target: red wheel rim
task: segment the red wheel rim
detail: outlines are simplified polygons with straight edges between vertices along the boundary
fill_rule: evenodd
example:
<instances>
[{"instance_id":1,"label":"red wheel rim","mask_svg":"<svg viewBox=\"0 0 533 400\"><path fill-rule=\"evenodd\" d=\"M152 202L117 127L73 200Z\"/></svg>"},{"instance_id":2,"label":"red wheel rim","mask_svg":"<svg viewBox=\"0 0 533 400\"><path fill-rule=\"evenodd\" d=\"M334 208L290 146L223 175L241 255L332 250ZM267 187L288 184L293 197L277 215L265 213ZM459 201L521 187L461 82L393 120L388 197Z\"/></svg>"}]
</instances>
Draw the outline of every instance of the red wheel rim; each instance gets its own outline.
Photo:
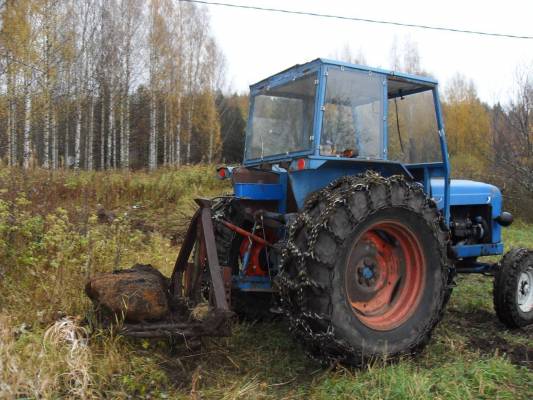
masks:
<instances>
[{"instance_id":1,"label":"red wheel rim","mask_svg":"<svg viewBox=\"0 0 533 400\"><path fill-rule=\"evenodd\" d=\"M356 316L363 324L372 329L383 331L391 330L403 324L412 315L420 300L424 287L426 268L426 264L421 245L416 236L404 225L396 221L382 221L367 228L354 242L347 259L345 282L348 302Z\"/></svg>"}]
</instances>

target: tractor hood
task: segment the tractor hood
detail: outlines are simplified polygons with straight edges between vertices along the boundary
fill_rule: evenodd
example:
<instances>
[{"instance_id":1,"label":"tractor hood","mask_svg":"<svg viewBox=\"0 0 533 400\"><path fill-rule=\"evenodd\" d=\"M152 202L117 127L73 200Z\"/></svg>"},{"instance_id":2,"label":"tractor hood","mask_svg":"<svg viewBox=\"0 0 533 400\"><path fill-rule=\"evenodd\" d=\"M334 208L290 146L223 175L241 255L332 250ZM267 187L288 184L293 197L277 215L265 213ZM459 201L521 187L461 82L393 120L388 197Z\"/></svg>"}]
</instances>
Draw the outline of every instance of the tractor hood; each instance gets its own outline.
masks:
<instances>
[{"instance_id":1,"label":"tractor hood","mask_svg":"<svg viewBox=\"0 0 533 400\"><path fill-rule=\"evenodd\" d=\"M500 190L495 186L485 183L468 180L450 180L450 206L465 205L490 205L492 208L492 216L495 218L499 216L501 212L502 196ZM435 178L431 180L431 194L439 209L443 208L444 200L444 179L440 178Z\"/></svg>"}]
</instances>

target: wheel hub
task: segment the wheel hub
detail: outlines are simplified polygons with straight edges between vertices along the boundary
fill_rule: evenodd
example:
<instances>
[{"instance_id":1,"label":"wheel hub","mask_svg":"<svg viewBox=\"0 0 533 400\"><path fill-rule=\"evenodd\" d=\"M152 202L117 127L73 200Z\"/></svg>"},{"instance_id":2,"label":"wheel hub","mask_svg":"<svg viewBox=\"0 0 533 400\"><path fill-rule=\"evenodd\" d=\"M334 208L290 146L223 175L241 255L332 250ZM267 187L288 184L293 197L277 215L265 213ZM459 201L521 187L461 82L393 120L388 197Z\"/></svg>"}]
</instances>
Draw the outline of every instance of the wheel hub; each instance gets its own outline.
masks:
<instances>
[{"instance_id":1,"label":"wheel hub","mask_svg":"<svg viewBox=\"0 0 533 400\"><path fill-rule=\"evenodd\" d=\"M365 231L355 242L347 260L346 277L346 288L348 300L355 314L364 324L373 329L380 330L390 330L402 324L413 312L419 300L425 272L425 265L421 247L414 234L406 227L397 222L390 221L377 223Z\"/></svg>"},{"instance_id":2,"label":"wheel hub","mask_svg":"<svg viewBox=\"0 0 533 400\"><path fill-rule=\"evenodd\" d=\"M530 312L533 308L533 291L532 287L533 283L533 269L531 268L520 274L518 285L517 302L518 306L522 312Z\"/></svg>"},{"instance_id":3,"label":"wheel hub","mask_svg":"<svg viewBox=\"0 0 533 400\"><path fill-rule=\"evenodd\" d=\"M368 264L367 265L366 260L362 269L360 269L361 274L364 279L369 280L373 278L374 278L375 274L374 270L375 266L374 264Z\"/></svg>"}]
</instances>

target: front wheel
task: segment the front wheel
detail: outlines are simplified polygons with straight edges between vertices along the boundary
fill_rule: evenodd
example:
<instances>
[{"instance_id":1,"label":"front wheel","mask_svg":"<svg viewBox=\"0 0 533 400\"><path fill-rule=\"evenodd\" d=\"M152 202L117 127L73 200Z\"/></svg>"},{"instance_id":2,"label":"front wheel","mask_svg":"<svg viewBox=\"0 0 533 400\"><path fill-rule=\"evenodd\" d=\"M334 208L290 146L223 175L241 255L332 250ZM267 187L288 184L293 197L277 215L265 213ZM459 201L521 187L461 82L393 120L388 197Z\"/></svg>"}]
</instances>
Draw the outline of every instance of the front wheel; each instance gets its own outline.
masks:
<instances>
[{"instance_id":1,"label":"front wheel","mask_svg":"<svg viewBox=\"0 0 533 400\"><path fill-rule=\"evenodd\" d=\"M494 307L499 320L510 329L523 327L533 323L533 251L521 248L512 250L504 256L498 266L494 280L493 293Z\"/></svg>"},{"instance_id":2,"label":"front wheel","mask_svg":"<svg viewBox=\"0 0 533 400\"><path fill-rule=\"evenodd\" d=\"M434 204L417 184L411 183L399 176L384 178L372 172L361 176L342 178L314 195L307 203L304 211L290 229L288 246L278 281L282 303L292 329L311 353L324 361L341 361L352 364L362 364L377 358L382 359L416 352L426 344L435 325L441 318L448 291L449 266L446 254L447 234Z\"/></svg>"}]
</instances>

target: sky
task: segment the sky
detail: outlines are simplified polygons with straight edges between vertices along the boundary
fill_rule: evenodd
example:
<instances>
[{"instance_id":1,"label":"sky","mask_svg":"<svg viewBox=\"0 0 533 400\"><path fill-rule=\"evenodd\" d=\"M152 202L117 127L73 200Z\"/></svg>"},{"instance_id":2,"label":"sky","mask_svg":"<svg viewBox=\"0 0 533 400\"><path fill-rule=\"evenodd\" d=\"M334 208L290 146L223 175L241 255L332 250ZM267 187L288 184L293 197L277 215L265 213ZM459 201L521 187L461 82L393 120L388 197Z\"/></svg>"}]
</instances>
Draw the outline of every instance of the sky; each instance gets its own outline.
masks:
<instances>
[{"instance_id":1,"label":"sky","mask_svg":"<svg viewBox=\"0 0 533 400\"><path fill-rule=\"evenodd\" d=\"M421 60L421 67L435 76L444 87L455 74L459 73L474 81L481 99L490 104L508 101L511 95L517 68L527 66L533 70L533 40L501 38L382 25L343 20L255 11L211 5L207 7L211 16L211 29L226 57L227 65L227 77L230 90L245 93L249 85L296 64L300 64L319 57L334 58L348 45L354 54L362 52L368 65L389 69L391 65L391 46L396 39L401 50L402 43L408 40L417 44ZM529 36L533 36L533 0L480 1L476 0L448 0L444 1L418 0L388 1L326 0L217 0L221 2L373 19Z\"/></svg>"}]
</instances>

